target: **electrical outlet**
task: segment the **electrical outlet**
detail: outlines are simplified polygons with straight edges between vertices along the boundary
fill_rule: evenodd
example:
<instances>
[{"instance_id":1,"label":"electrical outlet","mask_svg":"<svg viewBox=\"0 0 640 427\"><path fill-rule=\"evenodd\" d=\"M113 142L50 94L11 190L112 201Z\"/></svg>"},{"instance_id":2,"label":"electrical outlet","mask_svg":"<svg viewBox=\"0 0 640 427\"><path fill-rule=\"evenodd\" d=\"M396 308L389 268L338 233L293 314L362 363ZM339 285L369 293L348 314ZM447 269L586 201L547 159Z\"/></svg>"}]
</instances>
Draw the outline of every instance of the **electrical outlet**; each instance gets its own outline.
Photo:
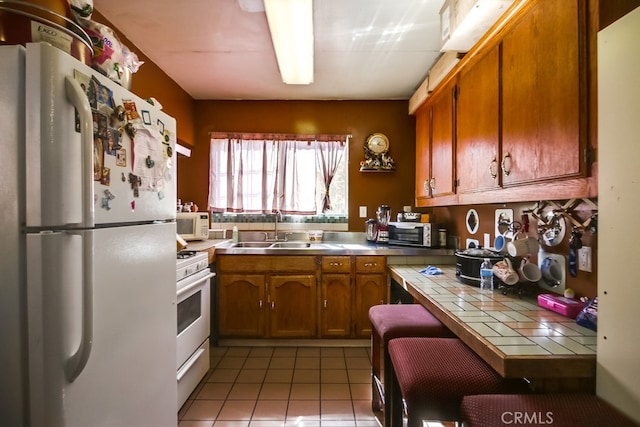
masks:
<instances>
[{"instance_id":1,"label":"electrical outlet","mask_svg":"<svg viewBox=\"0 0 640 427\"><path fill-rule=\"evenodd\" d=\"M578 250L578 269L582 271L591 272L592 270L592 254L591 247L584 246Z\"/></svg>"},{"instance_id":2,"label":"electrical outlet","mask_svg":"<svg viewBox=\"0 0 640 427\"><path fill-rule=\"evenodd\" d=\"M367 216L367 207L365 206L360 206L359 209L359 217L362 218L366 218Z\"/></svg>"}]
</instances>

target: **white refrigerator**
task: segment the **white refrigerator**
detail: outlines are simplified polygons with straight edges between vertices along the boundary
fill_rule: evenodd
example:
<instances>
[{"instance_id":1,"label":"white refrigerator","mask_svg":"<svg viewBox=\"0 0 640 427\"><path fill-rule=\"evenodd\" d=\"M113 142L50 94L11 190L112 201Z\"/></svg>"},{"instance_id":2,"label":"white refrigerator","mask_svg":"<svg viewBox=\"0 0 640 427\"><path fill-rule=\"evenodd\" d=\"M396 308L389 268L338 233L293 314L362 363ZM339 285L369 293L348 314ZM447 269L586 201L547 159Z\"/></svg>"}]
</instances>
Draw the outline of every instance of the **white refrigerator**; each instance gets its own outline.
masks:
<instances>
[{"instance_id":1,"label":"white refrigerator","mask_svg":"<svg viewBox=\"0 0 640 427\"><path fill-rule=\"evenodd\" d=\"M598 205L598 325L596 393L640 424L640 344L637 321L640 297L633 267L640 260L640 248L637 237L636 218L640 209L640 43L640 6L598 33Z\"/></svg>"},{"instance_id":2,"label":"white refrigerator","mask_svg":"<svg viewBox=\"0 0 640 427\"><path fill-rule=\"evenodd\" d=\"M134 426L173 427L177 426L175 235L175 119L59 50L43 42L24 46L0 46L0 266L0 424L15 427L130 427Z\"/></svg>"}]
</instances>

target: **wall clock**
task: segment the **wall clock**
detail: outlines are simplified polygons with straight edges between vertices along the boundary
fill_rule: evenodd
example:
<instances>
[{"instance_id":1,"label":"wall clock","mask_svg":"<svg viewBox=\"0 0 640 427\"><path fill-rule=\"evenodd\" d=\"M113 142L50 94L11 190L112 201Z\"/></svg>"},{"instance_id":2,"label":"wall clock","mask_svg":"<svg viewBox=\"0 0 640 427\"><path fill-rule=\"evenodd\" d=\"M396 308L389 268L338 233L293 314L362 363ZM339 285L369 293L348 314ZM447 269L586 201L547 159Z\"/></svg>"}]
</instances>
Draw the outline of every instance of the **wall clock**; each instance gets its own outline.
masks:
<instances>
[{"instance_id":1,"label":"wall clock","mask_svg":"<svg viewBox=\"0 0 640 427\"><path fill-rule=\"evenodd\" d=\"M390 171L395 170L394 161L388 153L389 149L389 140L386 135L379 133L375 133L368 136L364 144L365 160L360 163L361 166L360 171Z\"/></svg>"},{"instance_id":2,"label":"wall clock","mask_svg":"<svg viewBox=\"0 0 640 427\"><path fill-rule=\"evenodd\" d=\"M385 134L378 133L374 133L367 138L366 144L368 149L373 153L377 155L383 154L387 152L389 148L389 141Z\"/></svg>"}]
</instances>

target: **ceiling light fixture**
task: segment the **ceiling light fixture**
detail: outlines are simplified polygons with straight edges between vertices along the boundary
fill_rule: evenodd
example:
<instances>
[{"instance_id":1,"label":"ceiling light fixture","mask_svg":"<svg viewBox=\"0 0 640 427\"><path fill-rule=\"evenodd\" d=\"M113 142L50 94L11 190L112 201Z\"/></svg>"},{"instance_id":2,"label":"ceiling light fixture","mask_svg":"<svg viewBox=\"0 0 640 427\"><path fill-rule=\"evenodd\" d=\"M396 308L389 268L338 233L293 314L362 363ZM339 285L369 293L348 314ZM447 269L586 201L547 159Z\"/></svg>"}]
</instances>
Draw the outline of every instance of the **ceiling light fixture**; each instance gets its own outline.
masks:
<instances>
[{"instance_id":1,"label":"ceiling light fixture","mask_svg":"<svg viewBox=\"0 0 640 427\"><path fill-rule=\"evenodd\" d=\"M447 1L440 12L441 18L441 23L442 51L468 52L475 44L489 29L496 21L509 7L513 2L513 0L472 0L463 2L461 1L457 2Z\"/></svg>"},{"instance_id":2,"label":"ceiling light fixture","mask_svg":"<svg viewBox=\"0 0 640 427\"><path fill-rule=\"evenodd\" d=\"M283 82L287 84L313 84L314 60L313 13L313 0L264 0L265 11L278 64Z\"/></svg>"}]
</instances>

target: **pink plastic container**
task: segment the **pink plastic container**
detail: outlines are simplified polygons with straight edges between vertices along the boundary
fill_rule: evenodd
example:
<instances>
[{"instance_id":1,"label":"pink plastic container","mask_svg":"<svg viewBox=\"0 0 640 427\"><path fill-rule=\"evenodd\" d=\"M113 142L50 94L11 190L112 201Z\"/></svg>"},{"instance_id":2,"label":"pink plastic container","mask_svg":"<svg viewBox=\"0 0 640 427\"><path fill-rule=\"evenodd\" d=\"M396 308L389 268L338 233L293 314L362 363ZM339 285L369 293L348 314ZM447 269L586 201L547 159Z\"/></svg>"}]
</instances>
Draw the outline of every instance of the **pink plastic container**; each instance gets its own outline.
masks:
<instances>
[{"instance_id":1,"label":"pink plastic container","mask_svg":"<svg viewBox=\"0 0 640 427\"><path fill-rule=\"evenodd\" d=\"M584 305L581 301L551 294L538 294L538 305L546 309L553 311L569 318L575 319L582 309L583 309Z\"/></svg>"}]
</instances>

